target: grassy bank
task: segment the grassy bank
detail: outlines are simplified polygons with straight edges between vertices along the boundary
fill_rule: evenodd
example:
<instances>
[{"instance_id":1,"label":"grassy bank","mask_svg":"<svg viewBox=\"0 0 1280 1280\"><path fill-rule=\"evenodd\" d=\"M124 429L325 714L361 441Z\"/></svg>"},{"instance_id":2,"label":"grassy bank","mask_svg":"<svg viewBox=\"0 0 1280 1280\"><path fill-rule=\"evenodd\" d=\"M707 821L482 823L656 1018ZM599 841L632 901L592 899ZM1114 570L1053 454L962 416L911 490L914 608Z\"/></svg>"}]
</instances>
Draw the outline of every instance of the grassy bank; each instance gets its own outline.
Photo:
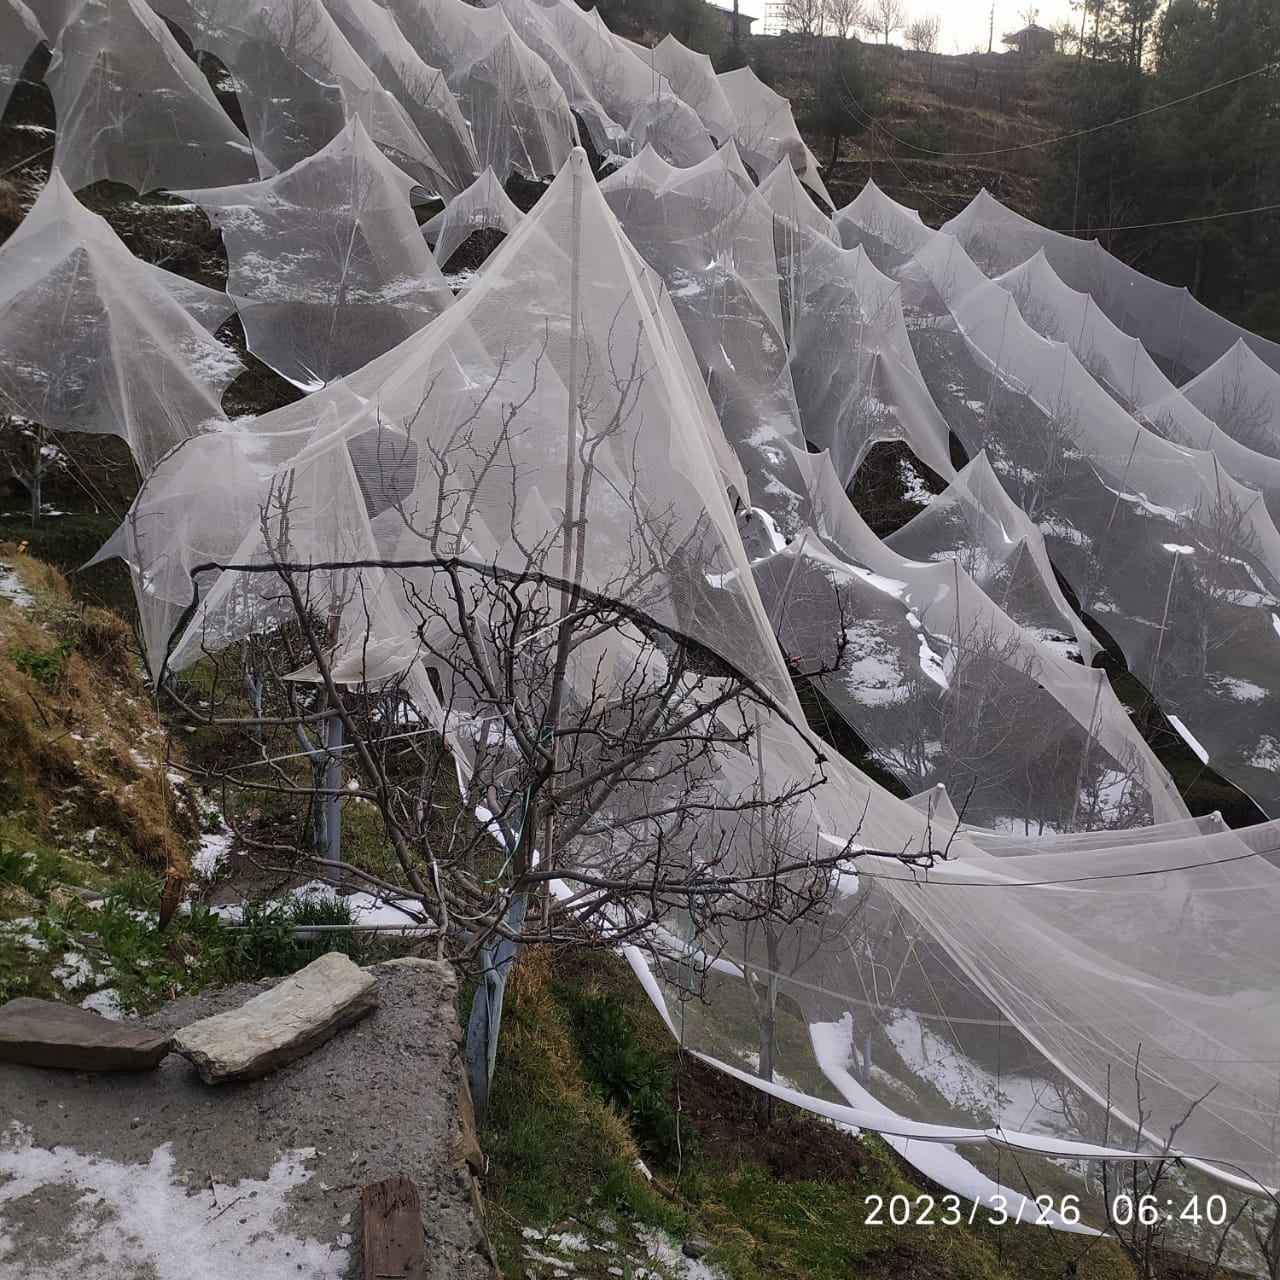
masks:
<instances>
[{"instance_id":1,"label":"grassy bank","mask_svg":"<svg viewBox=\"0 0 1280 1280\"><path fill-rule=\"evenodd\" d=\"M689 1274L642 1261L644 1241L699 1233L712 1244L706 1261L732 1280L945 1280L1047 1280L1070 1275L1086 1280L1130 1280L1134 1272L1111 1243L1023 1226L867 1226L866 1196L922 1193L891 1150L874 1138L860 1138L781 1103L768 1130L756 1129L753 1091L694 1061L684 1060L623 962L606 953L553 955L527 953L517 966L508 995L493 1103L480 1133L488 1161L485 1185L491 1231L506 1277L550 1277L567 1261L574 1277L615 1277L651 1265L655 1274ZM653 1174L651 1183L635 1165L640 1158Z\"/></svg>"}]
</instances>

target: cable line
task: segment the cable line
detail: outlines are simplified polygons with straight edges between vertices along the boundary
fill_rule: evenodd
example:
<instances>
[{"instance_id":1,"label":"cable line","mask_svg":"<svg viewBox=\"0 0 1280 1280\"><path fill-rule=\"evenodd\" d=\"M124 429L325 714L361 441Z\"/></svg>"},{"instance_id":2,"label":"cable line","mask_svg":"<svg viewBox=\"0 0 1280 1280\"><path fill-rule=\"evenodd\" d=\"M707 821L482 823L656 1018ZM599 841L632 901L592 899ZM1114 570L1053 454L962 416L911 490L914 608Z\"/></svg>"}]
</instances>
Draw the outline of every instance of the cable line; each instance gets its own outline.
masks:
<instances>
[{"instance_id":1,"label":"cable line","mask_svg":"<svg viewBox=\"0 0 1280 1280\"><path fill-rule=\"evenodd\" d=\"M985 158L1021 152L1081 138L1124 124L1132 122L1163 110L1189 102L1216 91L1242 82L1280 67L1280 62L1273 62L1228 80L1200 89L1186 95L1098 125L1046 139L999 148L977 151L938 151L912 143L893 133L866 110L850 89L846 78L841 73L841 80L849 97L860 113L891 139L919 153L939 158L966 159Z\"/></svg>"}]
</instances>

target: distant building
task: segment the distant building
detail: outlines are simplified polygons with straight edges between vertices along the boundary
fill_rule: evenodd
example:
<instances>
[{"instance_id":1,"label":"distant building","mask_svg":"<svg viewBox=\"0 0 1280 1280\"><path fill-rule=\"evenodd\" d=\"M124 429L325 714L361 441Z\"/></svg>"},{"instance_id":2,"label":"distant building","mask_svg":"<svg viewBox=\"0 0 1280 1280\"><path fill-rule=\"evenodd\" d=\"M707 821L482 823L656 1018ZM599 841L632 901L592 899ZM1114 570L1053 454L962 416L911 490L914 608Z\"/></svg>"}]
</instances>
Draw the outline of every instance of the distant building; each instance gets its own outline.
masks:
<instances>
[{"instance_id":1,"label":"distant building","mask_svg":"<svg viewBox=\"0 0 1280 1280\"><path fill-rule=\"evenodd\" d=\"M712 19L716 24L719 30L728 38L732 38L733 30L733 11L731 6L727 8L713 3L708 3L707 7L710 11ZM740 35L744 38L752 34L751 25L756 19L740 11L738 19Z\"/></svg>"},{"instance_id":2,"label":"distant building","mask_svg":"<svg viewBox=\"0 0 1280 1280\"><path fill-rule=\"evenodd\" d=\"M1057 39L1053 32L1034 23L1019 31L1003 36L1002 43L1021 56L1034 57L1047 52L1055 52Z\"/></svg>"},{"instance_id":3,"label":"distant building","mask_svg":"<svg viewBox=\"0 0 1280 1280\"><path fill-rule=\"evenodd\" d=\"M786 27L785 13L786 9L785 0L766 0L762 22L761 34L768 36L777 36L785 33Z\"/></svg>"}]
</instances>

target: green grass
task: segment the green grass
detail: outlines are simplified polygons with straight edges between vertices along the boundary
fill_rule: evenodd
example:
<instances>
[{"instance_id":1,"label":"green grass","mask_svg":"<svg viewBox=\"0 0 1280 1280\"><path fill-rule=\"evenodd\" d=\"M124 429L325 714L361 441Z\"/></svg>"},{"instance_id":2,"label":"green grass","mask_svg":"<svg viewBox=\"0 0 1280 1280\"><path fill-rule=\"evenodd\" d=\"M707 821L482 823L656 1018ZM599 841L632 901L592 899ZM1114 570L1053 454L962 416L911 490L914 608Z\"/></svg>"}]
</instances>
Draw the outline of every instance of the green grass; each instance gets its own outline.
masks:
<instances>
[{"instance_id":1,"label":"green grass","mask_svg":"<svg viewBox=\"0 0 1280 1280\"><path fill-rule=\"evenodd\" d=\"M675 1044L622 961L607 953L533 953L521 957L510 984L491 1106L479 1132L488 1163L484 1184L491 1232L505 1276L523 1280L530 1262L524 1230L570 1229L594 1244L613 1245L574 1259L576 1276L603 1279L634 1242L637 1227L658 1226L678 1242L688 1230L704 1234L714 1245L708 1259L734 1280L851 1280L855 1277L948 1280L1132 1280L1133 1272L1114 1245L1029 1227L867 1225L866 1196L944 1194L915 1183L888 1147L873 1137L858 1139L780 1103L766 1135L753 1129L751 1091L697 1064L681 1065ZM680 1080L683 1105L678 1149L669 1138ZM650 1185L633 1168L639 1152L657 1179Z\"/></svg>"},{"instance_id":2,"label":"green grass","mask_svg":"<svg viewBox=\"0 0 1280 1280\"><path fill-rule=\"evenodd\" d=\"M176 914L162 932L158 922L163 877L142 871L128 872L109 881L103 898L89 903L64 886L70 864L59 855L47 851L23 856L0 844L0 1000L27 995L78 1003L89 993L110 986L125 1012L145 1014L171 998L231 983L290 974L329 950L342 950L360 964L376 963L402 951L402 944L361 933L324 933L298 939L295 930L306 925L349 924L351 915L341 902L311 901L249 905L240 928L227 925L203 903L193 902L188 913ZM63 962L66 955L82 957L82 976L69 976Z\"/></svg>"}]
</instances>

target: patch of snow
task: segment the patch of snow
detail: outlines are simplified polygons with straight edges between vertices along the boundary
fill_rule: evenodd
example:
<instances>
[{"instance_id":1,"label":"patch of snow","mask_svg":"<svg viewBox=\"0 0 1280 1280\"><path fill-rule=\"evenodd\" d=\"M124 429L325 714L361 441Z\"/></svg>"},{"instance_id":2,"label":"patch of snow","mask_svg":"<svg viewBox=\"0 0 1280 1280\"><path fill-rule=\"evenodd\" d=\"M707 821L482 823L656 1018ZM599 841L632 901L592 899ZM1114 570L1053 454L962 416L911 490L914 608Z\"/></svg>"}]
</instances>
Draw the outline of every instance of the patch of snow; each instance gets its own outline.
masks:
<instances>
[{"instance_id":1,"label":"patch of snow","mask_svg":"<svg viewBox=\"0 0 1280 1280\"><path fill-rule=\"evenodd\" d=\"M35 600L23 585L15 569L11 565L0 563L0 598L6 599L21 608L29 608L35 605Z\"/></svg>"},{"instance_id":2,"label":"patch of snow","mask_svg":"<svg viewBox=\"0 0 1280 1280\"><path fill-rule=\"evenodd\" d=\"M62 962L51 970L51 976L69 990L85 986L95 981L95 971L90 961L81 953L73 951L63 953Z\"/></svg>"},{"instance_id":3,"label":"patch of snow","mask_svg":"<svg viewBox=\"0 0 1280 1280\"><path fill-rule=\"evenodd\" d=\"M1262 701L1269 696L1268 690L1248 680L1238 677L1223 676L1218 678L1218 683L1226 694L1237 701L1250 702Z\"/></svg>"},{"instance_id":4,"label":"patch of snow","mask_svg":"<svg viewBox=\"0 0 1280 1280\"><path fill-rule=\"evenodd\" d=\"M725 1273L702 1260L689 1259L666 1233L658 1229L639 1224L635 1228L637 1237L648 1254L649 1261L665 1268L663 1272L637 1269L634 1274L654 1277L669 1276L676 1280L727 1280Z\"/></svg>"},{"instance_id":5,"label":"patch of snow","mask_svg":"<svg viewBox=\"0 0 1280 1280\"><path fill-rule=\"evenodd\" d=\"M81 1001L80 1007L97 1012L105 1018L113 1020L120 1020L125 1016L119 1000L119 994L114 988L108 987L90 994Z\"/></svg>"},{"instance_id":6,"label":"patch of snow","mask_svg":"<svg viewBox=\"0 0 1280 1280\"><path fill-rule=\"evenodd\" d=\"M899 472L903 487L903 496L906 500L926 507L932 502L935 495L927 488L922 477L909 460L902 457L899 461Z\"/></svg>"},{"instance_id":7,"label":"patch of snow","mask_svg":"<svg viewBox=\"0 0 1280 1280\"><path fill-rule=\"evenodd\" d=\"M14 1121L0 1139L0 1228L6 1225L7 1207L52 1187L79 1193L74 1216L64 1230L57 1256L41 1259L41 1280L115 1280L124 1275L184 1276L185 1280L224 1280L229 1276L251 1276L266 1280L287 1275L312 1280L342 1280L351 1265L347 1249L288 1232L288 1195L311 1177L305 1165L315 1148L286 1151L263 1178L194 1191L176 1179L171 1143L155 1148L146 1164L126 1164L59 1145L50 1151L34 1146L30 1131ZM26 1274L35 1273L17 1254L10 1236L0 1229L0 1272L11 1266Z\"/></svg>"},{"instance_id":8,"label":"patch of snow","mask_svg":"<svg viewBox=\"0 0 1280 1280\"><path fill-rule=\"evenodd\" d=\"M202 834L199 848L193 856L192 865L197 874L207 879L215 875L222 861L229 853L234 837L228 830L227 831Z\"/></svg>"}]
</instances>

